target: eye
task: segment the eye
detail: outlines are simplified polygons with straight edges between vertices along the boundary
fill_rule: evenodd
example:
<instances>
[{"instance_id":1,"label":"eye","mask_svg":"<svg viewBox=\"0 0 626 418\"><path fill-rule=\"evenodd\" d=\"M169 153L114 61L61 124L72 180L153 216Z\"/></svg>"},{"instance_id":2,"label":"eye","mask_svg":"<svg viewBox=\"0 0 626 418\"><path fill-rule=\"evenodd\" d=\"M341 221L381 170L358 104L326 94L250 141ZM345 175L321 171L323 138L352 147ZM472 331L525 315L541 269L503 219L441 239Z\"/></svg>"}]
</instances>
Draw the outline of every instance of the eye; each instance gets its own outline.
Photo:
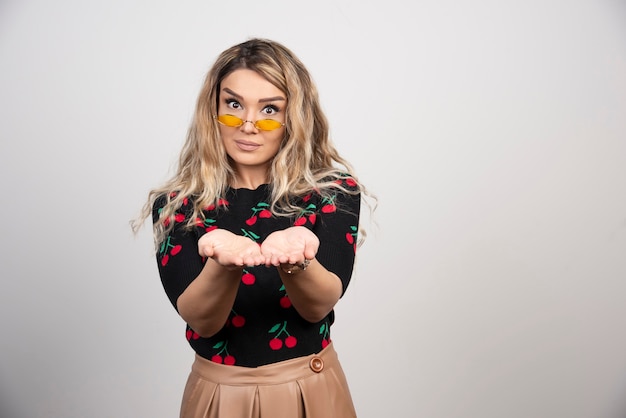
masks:
<instances>
[{"instance_id":1,"label":"eye","mask_svg":"<svg viewBox=\"0 0 626 418\"><path fill-rule=\"evenodd\" d=\"M280 110L277 106L273 105L269 105L265 107L264 107L261 112L265 115L268 116L274 115L280 111Z\"/></svg>"},{"instance_id":2,"label":"eye","mask_svg":"<svg viewBox=\"0 0 626 418\"><path fill-rule=\"evenodd\" d=\"M230 98L229 98L225 100L225 102L228 108L233 109L241 109L241 105L237 100Z\"/></svg>"}]
</instances>

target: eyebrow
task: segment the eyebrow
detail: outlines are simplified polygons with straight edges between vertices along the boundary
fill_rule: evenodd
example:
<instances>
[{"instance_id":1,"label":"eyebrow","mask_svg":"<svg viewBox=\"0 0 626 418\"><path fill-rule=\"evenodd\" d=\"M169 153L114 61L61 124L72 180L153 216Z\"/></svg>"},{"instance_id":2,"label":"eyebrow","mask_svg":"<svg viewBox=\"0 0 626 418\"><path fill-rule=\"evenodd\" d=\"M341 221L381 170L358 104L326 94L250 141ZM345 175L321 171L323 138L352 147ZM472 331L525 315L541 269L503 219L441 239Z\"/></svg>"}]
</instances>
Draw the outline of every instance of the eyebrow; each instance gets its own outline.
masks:
<instances>
[{"instance_id":1,"label":"eyebrow","mask_svg":"<svg viewBox=\"0 0 626 418\"><path fill-rule=\"evenodd\" d=\"M259 103L271 102L276 101L285 101L286 99L282 96L275 96L273 97L263 98L259 99ZM228 88L224 88L223 91L234 96L240 100L243 100L243 96L240 95L236 93Z\"/></svg>"}]
</instances>

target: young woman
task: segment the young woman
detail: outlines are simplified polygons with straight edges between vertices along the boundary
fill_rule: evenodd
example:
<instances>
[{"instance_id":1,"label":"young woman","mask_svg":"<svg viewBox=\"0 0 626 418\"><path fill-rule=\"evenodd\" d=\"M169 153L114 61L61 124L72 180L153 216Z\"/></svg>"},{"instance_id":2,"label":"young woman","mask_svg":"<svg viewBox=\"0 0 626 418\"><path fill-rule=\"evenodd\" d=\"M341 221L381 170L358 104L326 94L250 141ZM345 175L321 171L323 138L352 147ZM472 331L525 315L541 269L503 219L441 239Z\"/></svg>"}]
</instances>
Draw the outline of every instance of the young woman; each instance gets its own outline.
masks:
<instances>
[{"instance_id":1,"label":"young woman","mask_svg":"<svg viewBox=\"0 0 626 418\"><path fill-rule=\"evenodd\" d=\"M141 217L134 222L135 231L152 212L159 273L167 296L186 324L186 337L196 354L183 396L180 417L265 418L347 418L356 416L347 382L331 341L330 330L334 320L334 306L346 290L352 274L357 243L361 199L368 195L347 161L340 156L330 141L327 121L320 107L317 91L306 68L289 49L271 40L253 39L227 49L217 59L204 81L188 136L181 153L176 174L161 187L151 191Z\"/></svg>"}]
</instances>

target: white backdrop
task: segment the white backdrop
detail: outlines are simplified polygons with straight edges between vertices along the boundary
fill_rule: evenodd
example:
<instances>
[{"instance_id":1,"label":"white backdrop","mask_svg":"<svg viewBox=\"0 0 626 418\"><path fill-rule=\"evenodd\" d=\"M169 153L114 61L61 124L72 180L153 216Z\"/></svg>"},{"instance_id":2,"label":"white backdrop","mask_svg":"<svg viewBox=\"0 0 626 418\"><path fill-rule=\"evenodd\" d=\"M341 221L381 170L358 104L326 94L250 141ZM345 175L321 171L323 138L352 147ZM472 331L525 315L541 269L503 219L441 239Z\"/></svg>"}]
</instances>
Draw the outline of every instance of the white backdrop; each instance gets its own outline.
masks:
<instances>
[{"instance_id":1,"label":"white backdrop","mask_svg":"<svg viewBox=\"0 0 626 418\"><path fill-rule=\"evenodd\" d=\"M333 335L349 380L360 417L497 418L620 418L626 415L626 4L622 0L430 1L389 1L325 0L301 2L6 0L0 2L0 172L1 176L0 411L1 418L175 417L193 354L184 337L184 325L169 304L159 282L148 228L134 239L127 224L137 213L149 189L167 178L185 136L203 76L220 51L252 36L272 37L293 49L310 69L318 85L337 147L355 166L362 179L380 199L377 226L360 252L351 288L339 304Z\"/></svg>"}]
</instances>

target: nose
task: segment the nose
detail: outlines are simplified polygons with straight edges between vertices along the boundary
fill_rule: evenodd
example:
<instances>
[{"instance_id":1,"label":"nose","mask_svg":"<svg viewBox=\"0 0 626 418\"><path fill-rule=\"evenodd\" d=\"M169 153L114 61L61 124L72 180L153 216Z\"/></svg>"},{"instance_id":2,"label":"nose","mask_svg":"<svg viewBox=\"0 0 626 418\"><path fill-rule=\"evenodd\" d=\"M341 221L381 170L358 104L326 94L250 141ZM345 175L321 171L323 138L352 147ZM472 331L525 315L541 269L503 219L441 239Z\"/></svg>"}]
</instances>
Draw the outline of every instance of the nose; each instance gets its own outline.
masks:
<instances>
[{"instance_id":1,"label":"nose","mask_svg":"<svg viewBox=\"0 0 626 418\"><path fill-rule=\"evenodd\" d=\"M242 124L240 128L242 132L244 132L250 134L257 133L258 131L253 120L248 119L244 119ZM248 111L246 116L249 117L254 115L252 111Z\"/></svg>"},{"instance_id":2,"label":"nose","mask_svg":"<svg viewBox=\"0 0 626 418\"><path fill-rule=\"evenodd\" d=\"M242 132L249 133L256 133L258 130L255 125L254 121L248 120L244 120L243 123L240 128Z\"/></svg>"}]
</instances>

